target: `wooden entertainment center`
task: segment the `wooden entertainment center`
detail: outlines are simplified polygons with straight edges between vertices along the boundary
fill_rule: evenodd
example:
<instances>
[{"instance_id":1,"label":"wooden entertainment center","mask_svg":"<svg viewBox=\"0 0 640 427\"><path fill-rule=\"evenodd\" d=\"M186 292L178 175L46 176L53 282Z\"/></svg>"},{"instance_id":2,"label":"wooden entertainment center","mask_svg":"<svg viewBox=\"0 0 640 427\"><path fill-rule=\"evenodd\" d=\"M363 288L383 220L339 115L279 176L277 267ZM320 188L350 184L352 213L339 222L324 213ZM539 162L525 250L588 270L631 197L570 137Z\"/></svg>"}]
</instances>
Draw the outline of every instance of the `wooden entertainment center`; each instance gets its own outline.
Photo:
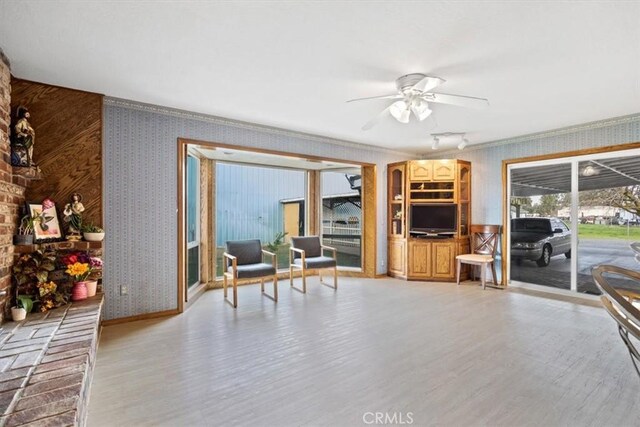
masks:
<instances>
[{"instance_id":1,"label":"wooden entertainment center","mask_svg":"<svg viewBox=\"0 0 640 427\"><path fill-rule=\"evenodd\" d=\"M387 168L388 202L388 275L409 280L456 281L455 260L457 255L470 253L469 231L471 208L471 164L465 161L450 159L443 160L417 160L389 164ZM469 272L465 269L461 273L461 278L465 279Z\"/></svg>"}]
</instances>

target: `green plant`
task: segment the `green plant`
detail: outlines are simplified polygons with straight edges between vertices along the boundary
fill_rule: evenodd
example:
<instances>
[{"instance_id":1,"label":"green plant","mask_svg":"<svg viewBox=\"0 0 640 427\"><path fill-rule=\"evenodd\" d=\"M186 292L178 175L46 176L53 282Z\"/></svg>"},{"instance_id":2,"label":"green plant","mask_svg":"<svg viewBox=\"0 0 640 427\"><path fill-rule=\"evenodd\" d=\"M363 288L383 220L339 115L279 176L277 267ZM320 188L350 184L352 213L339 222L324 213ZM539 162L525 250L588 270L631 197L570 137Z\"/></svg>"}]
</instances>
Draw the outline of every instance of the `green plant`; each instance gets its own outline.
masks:
<instances>
[{"instance_id":1,"label":"green plant","mask_svg":"<svg viewBox=\"0 0 640 427\"><path fill-rule=\"evenodd\" d=\"M89 233L103 233L104 231L104 229L98 226L92 224L88 224L81 227L82 232Z\"/></svg>"},{"instance_id":2,"label":"green plant","mask_svg":"<svg viewBox=\"0 0 640 427\"><path fill-rule=\"evenodd\" d=\"M278 232L275 236L274 241L271 242L266 245L268 249L272 252L276 253L280 247L284 244L284 237L289 233L287 232Z\"/></svg>"},{"instance_id":3,"label":"green plant","mask_svg":"<svg viewBox=\"0 0 640 427\"><path fill-rule=\"evenodd\" d=\"M21 235L28 235L33 233L34 228L37 221L37 219L30 216L30 215L26 215L21 218L19 227L18 228L18 234Z\"/></svg>"},{"instance_id":4,"label":"green plant","mask_svg":"<svg viewBox=\"0 0 640 427\"><path fill-rule=\"evenodd\" d=\"M31 296L23 295L16 295L16 306L19 308L23 308L25 309L27 313L31 312L33 307L34 302L32 297Z\"/></svg>"},{"instance_id":5,"label":"green plant","mask_svg":"<svg viewBox=\"0 0 640 427\"><path fill-rule=\"evenodd\" d=\"M56 257L54 252L49 251L45 252L39 250L32 253L21 255L12 268L12 273L16 287L16 295L21 295L32 296L37 295L37 285L48 281L49 273L55 269L55 265Z\"/></svg>"}]
</instances>

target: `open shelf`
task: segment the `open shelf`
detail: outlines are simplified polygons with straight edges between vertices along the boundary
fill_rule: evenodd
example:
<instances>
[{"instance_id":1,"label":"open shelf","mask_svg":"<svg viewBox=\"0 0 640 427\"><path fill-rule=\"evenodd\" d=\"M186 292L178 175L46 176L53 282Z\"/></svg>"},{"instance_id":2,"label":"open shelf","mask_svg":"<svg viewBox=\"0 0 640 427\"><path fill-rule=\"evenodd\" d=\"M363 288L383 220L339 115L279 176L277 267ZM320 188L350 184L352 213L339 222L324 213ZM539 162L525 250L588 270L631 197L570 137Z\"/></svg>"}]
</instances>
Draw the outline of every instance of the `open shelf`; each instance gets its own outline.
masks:
<instances>
[{"instance_id":1,"label":"open shelf","mask_svg":"<svg viewBox=\"0 0 640 427\"><path fill-rule=\"evenodd\" d=\"M79 241L75 242L71 241L62 241L60 242L52 242L35 244L25 245L14 245L14 253L20 254L25 253L31 253L40 249L44 250L48 249L59 250L78 250L101 249L103 244L102 240L99 242Z\"/></svg>"}]
</instances>

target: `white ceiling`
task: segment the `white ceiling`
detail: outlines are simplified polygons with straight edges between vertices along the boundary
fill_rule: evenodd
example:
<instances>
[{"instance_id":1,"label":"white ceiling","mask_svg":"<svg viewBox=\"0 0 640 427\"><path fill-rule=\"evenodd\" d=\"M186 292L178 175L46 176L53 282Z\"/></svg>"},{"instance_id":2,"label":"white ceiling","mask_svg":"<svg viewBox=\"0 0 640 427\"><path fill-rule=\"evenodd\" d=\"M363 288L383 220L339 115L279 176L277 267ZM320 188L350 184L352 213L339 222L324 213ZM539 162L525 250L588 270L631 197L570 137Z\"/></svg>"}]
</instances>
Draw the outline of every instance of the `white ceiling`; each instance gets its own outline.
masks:
<instances>
[{"instance_id":1,"label":"white ceiling","mask_svg":"<svg viewBox=\"0 0 640 427\"><path fill-rule=\"evenodd\" d=\"M0 45L11 60L13 74L17 77L102 93L113 96L406 151L430 152L429 133L464 131L474 144L640 112L640 2L314 2L286 2L16 1L0 0ZM347 99L393 93L396 77L411 72L424 72L448 80L435 91L489 98L491 106L486 112L435 104L433 118L403 125L390 118L368 132L360 127L389 104L384 100L346 104Z\"/></svg>"}]
</instances>

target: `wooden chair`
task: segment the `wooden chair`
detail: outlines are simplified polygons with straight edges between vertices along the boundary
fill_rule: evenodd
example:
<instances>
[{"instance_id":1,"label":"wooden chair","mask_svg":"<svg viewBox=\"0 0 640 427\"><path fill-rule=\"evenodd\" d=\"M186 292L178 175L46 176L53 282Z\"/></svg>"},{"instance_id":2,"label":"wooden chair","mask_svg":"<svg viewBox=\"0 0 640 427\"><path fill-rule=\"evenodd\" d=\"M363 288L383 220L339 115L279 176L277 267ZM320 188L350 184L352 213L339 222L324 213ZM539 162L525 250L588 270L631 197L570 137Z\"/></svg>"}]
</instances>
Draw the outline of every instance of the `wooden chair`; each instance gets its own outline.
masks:
<instances>
[{"instance_id":1,"label":"wooden chair","mask_svg":"<svg viewBox=\"0 0 640 427\"><path fill-rule=\"evenodd\" d=\"M490 265L493 278L494 287L498 286L495 264L495 256L499 241L499 237L501 230L501 226L497 225L470 225L472 253L460 255L456 256L457 264L457 284L460 284L461 264L469 264L473 266L480 266L481 270L481 282L484 290L486 287L486 268ZM473 277L475 280L475 271Z\"/></svg>"},{"instance_id":2,"label":"wooden chair","mask_svg":"<svg viewBox=\"0 0 640 427\"><path fill-rule=\"evenodd\" d=\"M633 344L629 335L633 336L636 340L640 340L640 294L640 272L626 269L610 265L595 266L592 270L592 275L597 286L602 293L600 298L605 308L610 315L618 324L618 331L620 336L628 350L633 364L638 376L640 376L640 370L638 364L640 361L640 353ZM612 274L630 279L636 284L638 291L634 291L626 289L617 289L608 282L603 274Z\"/></svg>"},{"instance_id":3,"label":"wooden chair","mask_svg":"<svg viewBox=\"0 0 640 427\"><path fill-rule=\"evenodd\" d=\"M337 290L337 268L336 249L331 247L321 245L319 236L311 236L307 237L292 237L289 255L290 269L290 286L303 293L306 293L306 276L308 270L318 270L320 283L333 288ZM332 268L334 277L333 286L327 284L322 281L322 269L327 269ZM295 287L293 283L293 268L302 270L302 289ZM328 250L333 252L333 257L323 256L323 250Z\"/></svg>"},{"instance_id":4,"label":"wooden chair","mask_svg":"<svg viewBox=\"0 0 640 427\"><path fill-rule=\"evenodd\" d=\"M277 302L278 298L277 281L277 262L275 254L262 249L260 240L245 240L243 241L230 241L226 242L226 251L223 255L223 259L225 263L225 271L223 274L223 284L225 300L229 301L227 298L227 292L228 280L232 280L233 292L233 307L237 308L237 285L239 280L252 279L260 278L261 286L261 292L267 297ZM264 287L264 279L269 276L273 276L273 296L266 294ZM271 256L271 264L263 263L263 255Z\"/></svg>"}]
</instances>

